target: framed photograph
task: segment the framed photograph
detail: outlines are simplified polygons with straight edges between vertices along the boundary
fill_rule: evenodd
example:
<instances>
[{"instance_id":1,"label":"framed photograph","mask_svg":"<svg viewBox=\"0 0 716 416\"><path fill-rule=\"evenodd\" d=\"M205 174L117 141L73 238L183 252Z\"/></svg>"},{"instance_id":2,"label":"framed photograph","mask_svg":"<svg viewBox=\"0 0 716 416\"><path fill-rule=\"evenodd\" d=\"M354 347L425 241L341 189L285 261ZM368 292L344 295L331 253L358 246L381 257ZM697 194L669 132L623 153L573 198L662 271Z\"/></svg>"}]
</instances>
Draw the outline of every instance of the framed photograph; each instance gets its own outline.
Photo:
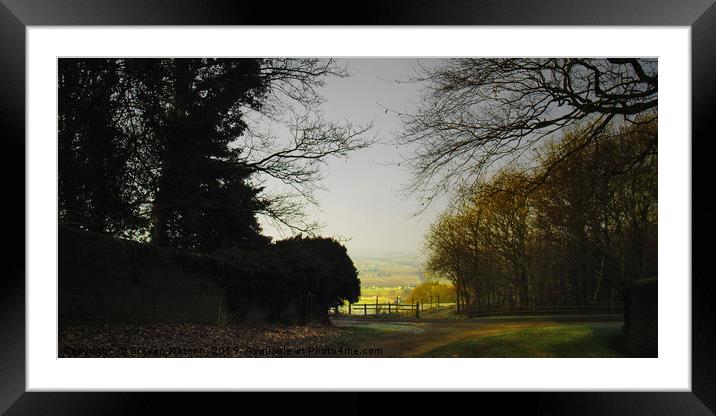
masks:
<instances>
[{"instance_id":1,"label":"framed photograph","mask_svg":"<svg viewBox=\"0 0 716 416\"><path fill-rule=\"evenodd\" d=\"M712 105L716 9L707 1L678 4L669 1L590 4L458 1L451 5L362 3L357 11L324 20L298 5L271 11L247 2L64 2L2 0L0 11L4 43L0 78L5 98L1 115L10 147L6 174L12 188L10 224L20 243L8 248L13 266L3 281L0 410L13 414L96 412L104 408L158 410L165 400L190 404L193 400L162 397L148 407L132 392L359 391L464 391L499 405L507 394L528 403L520 410L573 414L712 414L715 404L713 324L708 279L692 273L692 160L694 137L705 136ZM354 395L337 399L359 413L366 402Z\"/></svg>"}]
</instances>

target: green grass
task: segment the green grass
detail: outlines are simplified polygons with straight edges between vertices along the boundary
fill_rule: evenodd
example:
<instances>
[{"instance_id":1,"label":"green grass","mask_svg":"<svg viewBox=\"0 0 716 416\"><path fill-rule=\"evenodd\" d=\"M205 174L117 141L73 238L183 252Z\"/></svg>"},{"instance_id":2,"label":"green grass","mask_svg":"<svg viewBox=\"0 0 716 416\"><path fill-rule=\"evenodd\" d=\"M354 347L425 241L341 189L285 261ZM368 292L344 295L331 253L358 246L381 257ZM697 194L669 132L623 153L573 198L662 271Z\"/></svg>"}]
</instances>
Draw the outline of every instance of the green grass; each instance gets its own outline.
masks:
<instances>
[{"instance_id":1,"label":"green grass","mask_svg":"<svg viewBox=\"0 0 716 416\"><path fill-rule=\"evenodd\" d=\"M420 312L420 318L424 320L437 319L461 320L468 318L463 314L458 314L454 303L450 303L446 304L442 303L440 307L435 306L432 308L425 309Z\"/></svg>"},{"instance_id":2,"label":"green grass","mask_svg":"<svg viewBox=\"0 0 716 416\"><path fill-rule=\"evenodd\" d=\"M341 334L335 338L335 344L341 344L358 345L364 342L379 339L383 337L402 333L407 335L412 334L421 333L426 330L419 328L412 325L403 323L370 323L354 326L341 328Z\"/></svg>"},{"instance_id":3,"label":"green grass","mask_svg":"<svg viewBox=\"0 0 716 416\"><path fill-rule=\"evenodd\" d=\"M623 357L627 355L622 332L620 327L614 324L574 324L535 328L507 329L502 333L491 335L485 335L478 338L456 341L430 351L425 357L508 357L512 358L531 357L567 357L580 358L603 357Z\"/></svg>"}]
</instances>

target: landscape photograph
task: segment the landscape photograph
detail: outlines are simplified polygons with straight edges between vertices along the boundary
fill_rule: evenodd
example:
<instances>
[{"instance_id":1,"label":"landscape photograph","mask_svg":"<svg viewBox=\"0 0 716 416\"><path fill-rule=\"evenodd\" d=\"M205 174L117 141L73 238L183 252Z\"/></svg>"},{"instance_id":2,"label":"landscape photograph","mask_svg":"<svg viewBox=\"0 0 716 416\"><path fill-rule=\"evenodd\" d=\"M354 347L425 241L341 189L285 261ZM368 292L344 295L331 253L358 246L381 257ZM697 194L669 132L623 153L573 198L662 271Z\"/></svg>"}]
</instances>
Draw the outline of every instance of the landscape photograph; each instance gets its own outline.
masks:
<instances>
[{"instance_id":1,"label":"landscape photograph","mask_svg":"<svg viewBox=\"0 0 716 416\"><path fill-rule=\"evenodd\" d=\"M611 358L658 357L658 59L649 57L442 57L241 57L57 58L58 358Z\"/></svg>"}]
</instances>

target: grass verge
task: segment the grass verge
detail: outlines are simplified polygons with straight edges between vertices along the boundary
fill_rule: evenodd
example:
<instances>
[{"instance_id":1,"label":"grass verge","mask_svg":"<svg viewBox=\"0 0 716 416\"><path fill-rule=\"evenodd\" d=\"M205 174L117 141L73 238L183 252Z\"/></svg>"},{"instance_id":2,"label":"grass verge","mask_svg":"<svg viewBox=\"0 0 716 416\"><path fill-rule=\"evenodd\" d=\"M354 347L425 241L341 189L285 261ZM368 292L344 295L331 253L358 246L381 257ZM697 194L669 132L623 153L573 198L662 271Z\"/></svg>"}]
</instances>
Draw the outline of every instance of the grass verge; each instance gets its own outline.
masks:
<instances>
[{"instance_id":1,"label":"grass verge","mask_svg":"<svg viewBox=\"0 0 716 416\"><path fill-rule=\"evenodd\" d=\"M612 324L595 323L593 324L575 324L533 328L509 329L501 333L460 340L438 347L428 352L424 357L500 357L511 358L541 357L579 358L608 357L623 357L627 356L624 338L620 327Z\"/></svg>"}]
</instances>

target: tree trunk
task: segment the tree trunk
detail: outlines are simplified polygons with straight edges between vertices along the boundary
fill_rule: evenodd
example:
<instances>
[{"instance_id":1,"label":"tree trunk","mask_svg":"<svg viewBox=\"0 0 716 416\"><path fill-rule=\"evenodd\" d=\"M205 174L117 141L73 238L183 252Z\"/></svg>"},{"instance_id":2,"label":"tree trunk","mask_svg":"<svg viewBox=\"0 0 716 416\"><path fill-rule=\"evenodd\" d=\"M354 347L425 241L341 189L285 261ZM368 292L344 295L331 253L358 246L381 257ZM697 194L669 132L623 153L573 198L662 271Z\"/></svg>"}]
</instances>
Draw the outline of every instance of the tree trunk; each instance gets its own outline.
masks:
<instances>
[{"instance_id":1,"label":"tree trunk","mask_svg":"<svg viewBox=\"0 0 716 416\"><path fill-rule=\"evenodd\" d=\"M529 297L529 280L526 272L523 268L520 272L520 307L528 307Z\"/></svg>"},{"instance_id":2,"label":"tree trunk","mask_svg":"<svg viewBox=\"0 0 716 416\"><path fill-rule=\"evenodd\" d=\"M181 186L175 177L177 167L180 163L178 159L181 153L178 149L186 119L186 111L190 93L192 79L188 61L184 59L174 59L173 87L174 113L169 121L168 134L164 139L161 176L159 180L159 188L156 195L152 211L152 224L153 228L152 239L153 243L160 246L169 246L170 242L167 235L167 231L170 212L169 208L173 203L173 195Z\"/></svg>"},{"instance_id":3,"label":"tree trunk","mask_svg":"<svg viewBox=\"0 0 716 416\"><path fill-rule=\"evenodd\" d=\"M166 235L166 228L165 219L162 213L163 208L161 191L157 191L152 209L152 214L151 218L152 224L152 243L158 246L167 246Z\"/></svg>"},{"instance_id":4,"label":"tree trunk","mask_svg":"<svg viewBox=\"0 0 716 416\"><path fill-rule=\"evenodd\" d=\"M461 312L461 308L460 301L461 301L460 294L460 288L459 284L457 284L455 285L456 289L456 298L457 312L458 314Z\"/></svg>"}]
</instances>

